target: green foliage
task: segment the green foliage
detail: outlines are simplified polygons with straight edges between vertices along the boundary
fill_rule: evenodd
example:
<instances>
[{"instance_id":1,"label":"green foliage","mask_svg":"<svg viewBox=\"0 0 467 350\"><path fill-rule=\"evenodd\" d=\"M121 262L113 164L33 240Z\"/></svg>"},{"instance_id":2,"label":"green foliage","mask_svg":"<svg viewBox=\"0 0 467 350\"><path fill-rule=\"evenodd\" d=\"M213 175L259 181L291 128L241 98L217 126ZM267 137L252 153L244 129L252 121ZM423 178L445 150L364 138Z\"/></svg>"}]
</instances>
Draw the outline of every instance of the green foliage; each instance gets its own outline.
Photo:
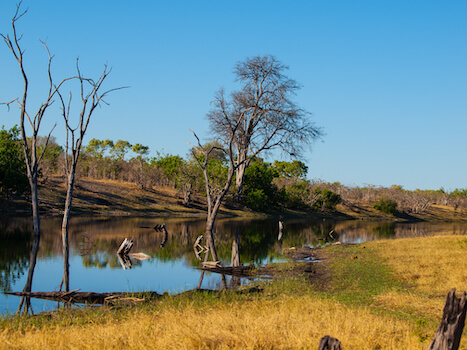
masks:
<instances>
[{"instance_id":1,"label":"green foliage","mask_svg":"<svg viewBox=\"0 0 467 350\"><path fill-rule=\"evenodd\" d=\"M181 168L187 163L184 159L177 155L173 155L167 154L163 156L159 154L157 155L159 156L154 159L153 164L159 168L170 181L175 181L180 174Z\"/></svg>"},{"instance_id":2,"label":"green foliage","mask_svg":"<svg viewBox=\"0 0 467 350\"><path fill-rule=\"evenodd\" d=\"M108 139L106 140L91 139L88 144L84 149L85 153L88 153L91 157L98 158L103 158L106 151L114 147L114 145L113 141Z\"/></svg>"},{"instance_id":3,"label":"green foliage","mask_svg":"<svg viewBox=\"0 0 467 350\"><path fill-rule=\"evenodd\" d=\"M19 138L19 130L16 125L8 131L3 128L0 131L0 188L2 196L9 196L10 193L14 192L19 194L23 194L29 189L29 185L26 173L26 166L23 155L21 142Z\"/></svg>"},{"instance_id":4,"label":"green foliage","mask_svg":"<svg viewBox=\"0 0 467 350\"><path fill-rule=\"evenodd\" d=\"M337 205L341 202L341 196L326 188L322 189L318 187L314 190L314 194L318 197L313 205L313 209L318 210L335 210Z\"/></svg>"},{"instance_id":5,"label":"green foliage","mask_svg":"<svg viewBox=\"0 0 467 350\"><path fill-rule=\"evenodd\" d=\"M451 196L455 198L467 197L467 188L463 188L465 189L456 189L450 193L450 197Z\"/></svg>"},{"instance_id":6,"label":"green foliage","mask_svg":"<svg viewBox=\"0 0 467 350\"><path fill-rule=\"evenodd\" d=\"M280 177L289 178L294 178L298 179L299 178L304 179L308 171L308 167L303 162L295 160L291 162L279 161L276 160L273 165L273 167L278 173Z\"/></svg>"},{"instance_id":7,"label":"green foliage","mask_svg":"<svg viewBox=\"0 0 467 350\"><path fill-rule=\"evenodd\" d=\"M132 146L132 150L136 155L137 153L138 157L142 158L143 156L147 156L149 152L149 147L147 146L142 145L138 143Z\"/></svg>"},{"instance_id":8,"label":"green foliage","mask_svg":"<svg viewBox=\"0 0 467 350\"><path fill-rule=\"evenodd\" d=\"M374 209L381 211L386 214L395 215L397 211L397 204L398 203L393 200L380 198L374 205Z\"/></svg>"},{"instance_id":9,"label":"green foliage","mask_svg":"<svg viewBox=\"0 0 467 350\"><path fill-rule=\"evenodd\" d=\"M113 146L110 150L112 157L118 160L124 160L125 156L132 147L132 145L127 141L121 140L117 140Z\"/></svg>"},{"instance_id":10,"label":"green foliage","mask_svg":"<svg viewBox=\"0 0 467 350\"><path fill-rule=\"evenodd\" d=\"M244 189L242 202L250 208L257 211L278 209L282 193L273 182L274 178L278 177L278 172L268 163L259 158L255 158L250 163L245 172L243 185Z\"/></svg>"},{"instance_id":11,"label":"green foliage","mask_svg":"<svg viewBox=\"0 0 467 350\"><path fill-rule=\"evenodd\" d=\"M310 182L303 180L299 181L295 181L287 186L285 188L286 197L287 201L287 207L291 209L310 209L309 201L311 189Z\"/></svg>"}]
</instances>

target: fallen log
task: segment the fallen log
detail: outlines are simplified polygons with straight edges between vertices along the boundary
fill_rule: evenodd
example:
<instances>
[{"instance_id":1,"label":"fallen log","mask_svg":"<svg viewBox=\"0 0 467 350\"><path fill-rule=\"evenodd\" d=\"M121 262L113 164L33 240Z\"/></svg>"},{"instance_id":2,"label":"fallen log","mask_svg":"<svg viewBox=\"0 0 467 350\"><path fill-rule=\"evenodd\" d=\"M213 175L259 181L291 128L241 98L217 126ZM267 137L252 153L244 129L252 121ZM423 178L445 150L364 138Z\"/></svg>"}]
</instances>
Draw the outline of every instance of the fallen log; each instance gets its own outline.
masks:
<instances>
[{"instance_id":1,"label":"fallen log","mask_svg":"<svg viewBox=\"0 0 467 350\"><path fill-rule=\"evenodd\" d=\"M215 266L210 266L203 263L201 270L211 272L238 277L247 277L252 276L252 270L255 268L251 265L243 266L225 266L225 267L214 265Z\"/></svg>"},{"instance_id":2,"label":"fallen log","mask_svg":"<svg viewBox=\"0 0 467 350\"><path fill-rule=\"evenodd\" d=\"M141 301L146 299L144 298L151 298L151 299L160 297L161 295L156 292L142 292L134 294L122 292L109 292L105 293L87 292L81 292L77 289L69 292L58 291L44 292L9 292L5 294L19 296L30 297L68 303L105 304L110 304L115 303L123 299L126 300L131 299Z\"/></svg>"}]
</instances>

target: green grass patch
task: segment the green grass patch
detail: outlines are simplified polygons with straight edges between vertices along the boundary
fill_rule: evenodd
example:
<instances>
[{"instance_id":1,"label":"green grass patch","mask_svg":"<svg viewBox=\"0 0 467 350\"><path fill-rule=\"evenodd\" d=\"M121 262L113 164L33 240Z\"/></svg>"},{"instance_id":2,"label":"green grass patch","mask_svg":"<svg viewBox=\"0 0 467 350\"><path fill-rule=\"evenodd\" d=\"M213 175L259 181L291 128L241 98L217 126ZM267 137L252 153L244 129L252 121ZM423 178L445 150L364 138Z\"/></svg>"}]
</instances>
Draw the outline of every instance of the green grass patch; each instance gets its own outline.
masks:
<instances>
[{"instance_id":1,"label":"green grass patch","mask_svg":"<svg viewBox=\"0 0 467 350\"><path fill-rule=\"evenodd\" d=\"M329 267L332 277L329 287L329 294L338 301L355 306L369 306L374 302L373 297L381 293L394 289L398 289L402 287L402 283L393 278L393 274L391 270L387 265L383 264L381 259L369 249L366 248L362 245L345 245L329 247L326 254L333 257Z\"/></svg>"}]
</instances>

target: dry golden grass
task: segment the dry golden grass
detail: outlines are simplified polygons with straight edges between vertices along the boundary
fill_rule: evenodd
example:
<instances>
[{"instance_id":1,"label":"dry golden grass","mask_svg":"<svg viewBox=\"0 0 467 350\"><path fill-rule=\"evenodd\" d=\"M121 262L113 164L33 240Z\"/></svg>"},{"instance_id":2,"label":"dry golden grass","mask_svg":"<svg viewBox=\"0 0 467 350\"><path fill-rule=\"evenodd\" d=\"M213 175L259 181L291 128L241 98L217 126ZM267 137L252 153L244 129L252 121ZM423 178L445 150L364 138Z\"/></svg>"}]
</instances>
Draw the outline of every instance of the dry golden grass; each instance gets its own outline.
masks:
<instances>
[{"instance_id":1,"label":"dry golden grass","mask_svg":"<svg viewBox=\"0 0 467 350\"><path fill-rule=\"evenodd\" d=\"M283 295L273 300L256 300L201 308L188 305L182 309L173 307L151 312L138 310L130 312L122 319L111 318L103 324L96 324L90 319L88 324L80 326L65 325L22 332L5 329L0 336L0 348L7 349L235 349L317 349L320 338L326 334L331 334L341 340L347 349L421 349L426 347L412 331L409 324L388 316L378 316L365 309L352 309L332 301L321 300L311 296L293 297Z\"/></svg>"},{"instance_id":2,"label":"dry golden grass","mask_svg":"<svg viewBox=\"0 0 467 350\"><path fill-rule=\"evenodd\" d=\"M427 238L413 238L400 240L384 241L374 242L371 246L389 265L396 273L398 278L402 279L415 286L416 290L424 293L429 297L445 297L449 290L456 288L460 291L467 290L467 259L465 259L467 251L467 238L464 236L438 236Z\"/></svg>"},{"instance_id":3,"label":"dry golden grass","mask_svg":"<svg viewBox=\"0 0 467 350\"><path fill-rule=\"evenodd\" d=\"M388 278L394 281L381 290L368 283L351 292L368 295L368 303L338 302L332 293L312 292L309 285L301 282L294 286L283 283L287 288L276 288L265 286L265 292L257 296L232 296L198 299L194 296L174 303L162 299L153 305L113 310L61 311L49 316L40 316L3 322L0 327L0 349L317 349L320 338L327 334L337 337L346 349L427 349L441 316L446 293L455 286L459 291L467 290L467 273L465 255L467 248L467 238L460 236L441 236L409 239L378 241L365 244L366 248L335 246L329 251L343 258L345 249L357 249L362 258L351 260L351 268L358 268L357 264L368 265L370 261L386 264L392 272ZM467 349L467 341L463 340L460 349Z\"/></svg>"}]
</instances>

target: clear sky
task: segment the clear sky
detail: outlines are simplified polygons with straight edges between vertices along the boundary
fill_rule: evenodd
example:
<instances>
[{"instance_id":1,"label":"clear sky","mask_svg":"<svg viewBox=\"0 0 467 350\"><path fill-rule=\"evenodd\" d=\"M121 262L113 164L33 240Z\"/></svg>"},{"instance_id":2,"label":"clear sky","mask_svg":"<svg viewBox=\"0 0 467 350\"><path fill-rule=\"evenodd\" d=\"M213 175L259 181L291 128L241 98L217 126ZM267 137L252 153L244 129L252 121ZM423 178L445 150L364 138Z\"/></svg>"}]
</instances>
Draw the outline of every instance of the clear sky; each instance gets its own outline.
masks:
<instances>
[{"instance_id":1,"label":"clear sky","mask_svg":"<svg viewBox=\"0 0 467 350\"><path fill-rule=\"evenodd\" d=\"M158 151L186 156L190 146L185 141L193 142L192 129L205 139L210 136L205 116L216 91L223 86L228 92L236 88L232 69L237 62L253 56L271 54L289 67L288 75L303 85L295 101L311 113L314 122L326 132L323 140L316 142L304 160L309 167L309 178L355 186L375 185L382 186L401 185L407 189L467 188L467 1L411 0L302 0L168 1L86 0L74 1L52 0L24 0L22 7L30 9L18 24L18 32L23 33L26 67L31 82L30 107L34 107L44 94L47 56L38 39L45 40L54 56L52 71L57 81L74 74L75 60L79 56L83 75L98 77L106 61L113 69L106 86L110 88L125 86L130 88L113 93L93 117L85 143L92 138L122 140L149 146L153 156ZM21 82L18 69L6 46L0 46L0 101L7 101L21 95ZM0 33L11 33L10 21L16 8L17 0L1 0L0 5ZM63 144L65 134L58 110L54 108L48 116L40 134L45 135L54 123L58 124L54 132L58 142ZM0 124L8 128L18 122L18 109L0 106Z\"/></svg>"}]
</instances>

